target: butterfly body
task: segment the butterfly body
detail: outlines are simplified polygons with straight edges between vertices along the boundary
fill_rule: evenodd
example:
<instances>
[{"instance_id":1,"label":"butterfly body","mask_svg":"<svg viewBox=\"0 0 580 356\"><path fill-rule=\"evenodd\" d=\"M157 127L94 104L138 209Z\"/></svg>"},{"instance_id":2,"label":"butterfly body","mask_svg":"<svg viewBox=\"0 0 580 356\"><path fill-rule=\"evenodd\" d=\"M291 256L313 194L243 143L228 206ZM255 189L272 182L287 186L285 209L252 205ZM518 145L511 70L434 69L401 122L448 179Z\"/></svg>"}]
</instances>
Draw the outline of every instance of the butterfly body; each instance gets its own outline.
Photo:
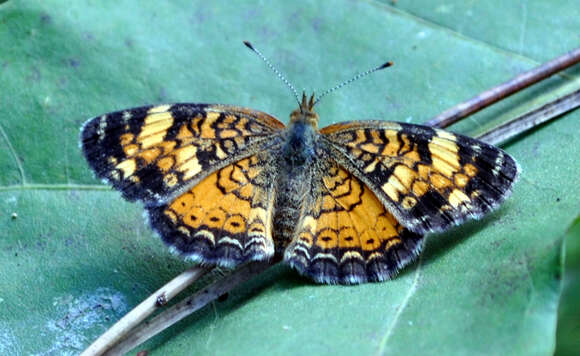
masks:
<instances>
[{"instance_id":1,"label":"butterfly body","mask_svg":"<svg viewBox=\"0 0 580 356\"><path fill-rule=\"evenodd\" d=\"M314 99L303 96L299 108L291 113L288 127L266 113L234 106L205 104L178 104L138 108L108 114L89 120L82 129L81 142L86 159L97 175L110 183L128 199L143 201L152 227L175 252L198 263L231 267L250 261L279 257L302 274L318 282L351 284L389 279L419 254L425 233L445 230L471 217L477 218L493 209L507 197L518 175L518 165L508 154L497 148L467 137L423 126L381 121L342 122L318 130L318 115L313 111Z\"/></svg>"}]
</instances>

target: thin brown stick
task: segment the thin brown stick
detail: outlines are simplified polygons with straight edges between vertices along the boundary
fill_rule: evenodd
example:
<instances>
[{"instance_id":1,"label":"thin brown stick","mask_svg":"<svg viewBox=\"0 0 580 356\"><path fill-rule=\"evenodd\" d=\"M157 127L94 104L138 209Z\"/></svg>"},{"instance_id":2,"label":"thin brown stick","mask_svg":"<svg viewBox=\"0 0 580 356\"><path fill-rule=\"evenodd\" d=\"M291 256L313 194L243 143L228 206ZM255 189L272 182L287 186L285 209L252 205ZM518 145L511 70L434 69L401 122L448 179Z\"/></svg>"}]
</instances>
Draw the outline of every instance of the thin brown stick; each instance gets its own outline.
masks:
<instances>
[{"instance_id":1,"label":"thin brown stick","mask_svg":"<svg viewBox=\"0 0 580 356\"><path fill-rule=\"evenodd\" d=\"M122 318L90 345L80 356L87 356L102 355L158 308L162 306L210 270L212 268L194 267L187 270L179 275L155 292Z\"/></svg>"},{"instance_id":2,"label":"thin brown stick","mask_svg":"<svg viewBox=\"0 0 580 356\"><path fill-rule=\"evenodd\" d=\"M431 119L424 123L424 125L443 128L447 127L463 118L476 112L486 107L550 76L579 62L580 62L580 47L537 67L529 71L523 73L508 81L479 94L472 98L449 109Z\"/></svg>"},{"instance_id":3,"label":"thin brown stick","mask_svg":"<svg viewBox=\"0 0 580 356\"><path fill-rule=\"evenodd\" d=\"M521 133L559 116L565 113L575 109L580 106L580 90L559 98L537 109L535 109L492 129L487 132L477 136L477 138L485 142L496 145L503 143Z\"/></svg>"},{"instance_id":4,"label":"thin brown stick","mask_svg":"<svg viewBox=\"0 0 580 356\"><path fill-rule=\"evenodd\" d=\"M238 285L247 281L274 265L276 262L251 262L237 269L230 274L202 289L191 296L186 298L165 311L133 329L130 335L109 350L105 355L119 355L124 354L157 334L213 301L222 295L230 291Z\"/></svg>"}]
</instances>

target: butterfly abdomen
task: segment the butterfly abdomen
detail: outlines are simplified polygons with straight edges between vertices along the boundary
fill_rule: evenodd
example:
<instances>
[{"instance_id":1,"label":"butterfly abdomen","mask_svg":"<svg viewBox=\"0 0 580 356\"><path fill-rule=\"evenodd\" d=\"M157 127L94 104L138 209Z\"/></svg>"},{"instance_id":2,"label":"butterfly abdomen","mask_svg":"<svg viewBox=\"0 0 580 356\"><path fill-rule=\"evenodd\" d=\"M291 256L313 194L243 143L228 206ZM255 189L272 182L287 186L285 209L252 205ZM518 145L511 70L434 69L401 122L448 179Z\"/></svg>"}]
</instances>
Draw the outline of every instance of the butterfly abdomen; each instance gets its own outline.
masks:
<instances>
[{"instance_id":1,"label":"butterfly abdomen","mask_svg":"<svg viewBox=\"0 0 580 356\"><path fill-rule=\"evenodd\" d=\"M312 126L302 122L297 122L288 126L285 142L279 153L282 159L278 161L276 192L276 197L274 209L274 229L273 234L277 253L281 253L294 236L298 220L301 214L304 198L308 191L312 173L312 167L315 157L314 147L317 133Z\"/></svg>"},{"instance_id":2,"label":"butterfly abdomen","mask_svg":"<svg viewBox=\"0 0 580 356\"><path fill-rule=\"evenodd\" d=\"M301 214L304 199L310 179L305 166L300 166L298 169L280 171L276 189L276 196L273 219L274 223L273 232L273 237L277 254L282 253L285 248L290 242L293 239L298 221Z\"/></svg>"}]
</instances>

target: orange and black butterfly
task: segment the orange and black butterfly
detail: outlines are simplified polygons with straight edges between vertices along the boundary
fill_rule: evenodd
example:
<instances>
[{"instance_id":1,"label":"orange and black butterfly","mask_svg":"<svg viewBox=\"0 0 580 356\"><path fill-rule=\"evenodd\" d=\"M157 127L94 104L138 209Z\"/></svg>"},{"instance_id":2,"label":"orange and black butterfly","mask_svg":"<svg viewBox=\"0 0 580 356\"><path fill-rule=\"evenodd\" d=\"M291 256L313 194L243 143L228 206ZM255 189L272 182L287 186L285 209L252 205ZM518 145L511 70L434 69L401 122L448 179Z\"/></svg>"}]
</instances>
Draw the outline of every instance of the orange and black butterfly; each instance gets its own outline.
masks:
<instances>
[{"instance_id":1,"label":"orange and black butterfly","mask_svg":"<svg viewBox=\"0 0 580 356\"><path fill-rule=\"evenodd\" d=\"M87 161L98 177L104 179L131 201L143 201L151 226L172 249L188 259L201 264L234 267L249 261L268 260L278 256L302 274L322 283L354 284L389 279L419 255L425 233L443 231L470 218L478 218L498 206L509 194L518 174L518 166L512 157L500 149L475 139L424 126L384 121L359 121L340 123L319 129L313 95L308 101L304 94L298 109L291 113L288 127L269 114L242 107L210 104L179 104L143 107L106 114L89 120L82 129L82 148Z\"/></svg>"}]
</instances>

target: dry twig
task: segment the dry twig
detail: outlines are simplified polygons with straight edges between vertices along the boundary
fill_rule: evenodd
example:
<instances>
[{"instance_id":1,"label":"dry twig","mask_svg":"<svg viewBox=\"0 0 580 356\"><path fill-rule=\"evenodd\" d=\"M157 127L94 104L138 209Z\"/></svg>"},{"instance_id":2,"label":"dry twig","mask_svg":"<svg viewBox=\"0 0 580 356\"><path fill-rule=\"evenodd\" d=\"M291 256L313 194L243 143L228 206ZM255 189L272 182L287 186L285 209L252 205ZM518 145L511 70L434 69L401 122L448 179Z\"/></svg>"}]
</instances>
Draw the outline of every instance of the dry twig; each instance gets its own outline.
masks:
<instances>
[{"instance_id":1,"label":"dry twig","mask_svg":"<svg viewBox=\"0 0 580 356\"><path fill-rule=\"evenodd\" d=\"M575 64L580 62L580 47L541 65L529 71L522 73L508 81L481 93L468 100L453 107L425 122L425 125L436 127L447 127L463 118L476 112L523 89Z\"/></svg>"},{"instance_id":2,"label":"dry twig","mask_svg":"<svg viewBox=\"0 0 580 356\"><path fill-rule=\"evenodd\" d=\"M132 330L131 334L115 346L108 351L105 355L120 355L129 351L194 312L228 292L240 284L263 272L275 264L268 262L252 262L242 266L230 274L202 289L191 296L186 298L153 318Z\"/></svg>"},{"instance_id":3,"label":"dry twig","mask_svg":"<svg viewBox=\"0 0 580 356\"><path fill-rule=\"evenodd\" d=\"M572 93L559 98L539 108L535 109L516 118L502 124L477 137L478 139L491 144L498 145L505 142L519 134L577 108L580 104L580 89Z\"/></svg>"}]
</instances>

